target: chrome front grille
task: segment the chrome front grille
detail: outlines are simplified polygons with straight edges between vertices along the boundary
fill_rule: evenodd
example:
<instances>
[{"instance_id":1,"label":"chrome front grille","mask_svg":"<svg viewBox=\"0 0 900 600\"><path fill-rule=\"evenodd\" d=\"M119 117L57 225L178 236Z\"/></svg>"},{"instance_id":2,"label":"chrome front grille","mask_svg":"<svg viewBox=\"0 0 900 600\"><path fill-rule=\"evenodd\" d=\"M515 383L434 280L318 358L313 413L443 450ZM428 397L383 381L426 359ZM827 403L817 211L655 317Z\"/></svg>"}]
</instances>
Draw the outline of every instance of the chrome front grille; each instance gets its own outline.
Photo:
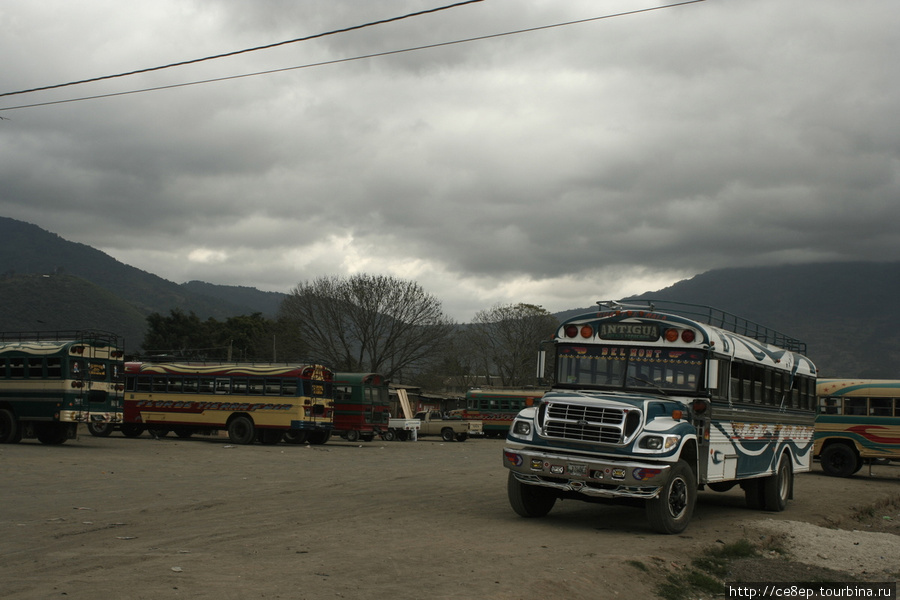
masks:
<instances>
[{"instance_id":1,"label":"chrome front grille","mask_svg":"<svg viewBox=\"0 0 900 600\"><path fill-rule=\"evenodd\" d=\"M626 435L626 423L628 411L624 409L605 406L594 406L551 401L547 403L542 426L542 435L545 437L605 444L624 444ZM638 411L632 410L634 414L630 420L633 424ZM635 432L627 431L629 435Z\"/></svg>"}]
</instances>

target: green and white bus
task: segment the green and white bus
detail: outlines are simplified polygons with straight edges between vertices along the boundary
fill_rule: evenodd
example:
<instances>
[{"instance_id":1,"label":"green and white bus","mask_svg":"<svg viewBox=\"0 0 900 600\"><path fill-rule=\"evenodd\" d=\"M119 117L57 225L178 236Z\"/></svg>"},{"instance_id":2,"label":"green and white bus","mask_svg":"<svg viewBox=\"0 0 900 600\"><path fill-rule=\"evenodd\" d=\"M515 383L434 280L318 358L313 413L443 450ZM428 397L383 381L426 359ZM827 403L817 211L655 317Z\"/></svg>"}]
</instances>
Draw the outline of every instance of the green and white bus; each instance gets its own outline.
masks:
<instances>
[{"instance_id":1,"label":"green and white bus","mask_svg":"<svg viewBox=\"0 0 900 600\"><path fill-rule=\"evenodd\" d=\"M115 334L98 331L59 331L61 332L0 333L0 443L17 443L23 439L34 438L45 444L61 444L76 437L78 424L96 422L114 422L121 418L123 394L124 354L121 342Z\"/></svg>"}]
</instances>

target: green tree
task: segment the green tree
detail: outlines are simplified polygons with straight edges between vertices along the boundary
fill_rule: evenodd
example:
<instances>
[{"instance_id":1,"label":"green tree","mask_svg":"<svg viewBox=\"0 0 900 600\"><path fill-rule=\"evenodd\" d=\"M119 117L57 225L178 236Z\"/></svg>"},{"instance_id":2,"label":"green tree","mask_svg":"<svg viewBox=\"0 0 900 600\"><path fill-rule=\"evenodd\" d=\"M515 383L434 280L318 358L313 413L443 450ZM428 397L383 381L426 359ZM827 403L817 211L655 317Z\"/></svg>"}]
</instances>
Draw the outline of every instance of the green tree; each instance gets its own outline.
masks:
<instances>
[{"instance_id":1,"label":"green tree","mask_svg":"<svg viewBox=\"0 0 900 600\"><path fill-rule=\"evenodd\" d=\"M148 327L142 345L143 353L149 355L163 355L184 358L203 358L210 350L212 343L208 334L209 328L193 311L185 313L179 309L172 309L168 317L157 313L152 313L147 318Z\"/></svg>"},{"instance_id":2,"label":"green tree","mask_svg":"<svg viewBox=\"0 0 900 600\"><path fill-rule=\"evenodd\" d=\"M425 369L428 363L437 357L453 331L454 325L443 313L440 302L414 282L383 276L357 274L347 278L323 277L297 285L283 302L279 312L279 321L299 333L304 342L323 363L338 371L363 372L378 372L391 379Z\"/></svg>"},{"instance_id":3,"label":"green tree","mask_svg":"<svg viewBox=\"0 0 900 600\"><path fill-rule=\"evenodd\" d=\"M465 334L476 355L477 369L489 382L497 381L501 386L510 387L536 384L537 357L540 343L552 337L560 322L553 315L540 306L521 303L515 304L497 305L490 309L478 312Z\"/></svg>"}]
</instances>

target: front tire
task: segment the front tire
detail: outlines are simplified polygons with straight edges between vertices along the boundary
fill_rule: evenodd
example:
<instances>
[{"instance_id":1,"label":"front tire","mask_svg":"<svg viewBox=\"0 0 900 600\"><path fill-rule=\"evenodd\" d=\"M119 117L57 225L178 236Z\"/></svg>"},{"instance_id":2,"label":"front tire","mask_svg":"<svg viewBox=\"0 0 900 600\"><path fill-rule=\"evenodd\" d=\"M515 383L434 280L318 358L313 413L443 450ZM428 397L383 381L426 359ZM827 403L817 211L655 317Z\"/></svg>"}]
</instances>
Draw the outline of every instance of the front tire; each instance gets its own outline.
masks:
<instances>
[{"instance_id":1,"label":"front tire","mask_svg":"<svg viewBox=\"0 0 900 600\"><path fill-rule=\"evenodd\" d=\"M842 443L832 443L825 447L820 456L820 463L824 473L827 475L835 477L849 477L859 470L857 466L859 464L859 460L854 450L846 444Z\"/></svg>"},{"instance_id":2,"label":"front tire","mask_svg":"<svg viewBox=\"0 0 900 600\"><path fill-rule=\"evenodd\" d=\"M787 453L783 453L780 459L776 471L773 475L767 477L762 481L763 493L764 507L766 511L775 512L780 512L786 509L788 499L792 495L793 477L790 455Z\"/></svg>"},{"instance_id":3,"label":"front tire","mask_svg":"<svg viewBox=\"0 0 900 600\"><path fill-rule=\"evenodd\" d=\"M140 425L129 423L120 425L120 429L124 436L130 438L139 437L144 431L144 427Z\"/></svg>"},{"instance_id":4,"label":"front tire","mask_svg":"<svg viewBox=\"0 0 900 600\"><path fill-rule=\"evenodd\" d=\"M518 515L528 518L538 518L546 516L552 509L557 499L556 493L551 489L539 486L525 484L519 481L511 471L508 475L508 498L511 506Z\"/></svg>"},{"instance_id":5,"label":"front tire","mask_svg":"<svg viewBox=\"0 0 900 600\"><path fill-rule=\"evenodd\" d=\"M669 479L657 497L646 501L646 512L648 520L653 530L659 533L670 534L682 533L690 521L696 503L697 495L696 475L685 460L679 460L672 469Z\"/></svg>"},{"instance_id":6,"label":"front tire","mask_svg":"<svg viewBox=\"0 0 900 600\"><path fill-rule=\"evenodd\" d=\"M18 424L14 414L9 409L0 409L0 444L14 443L18 441L16 438L19 431Z\"/></svg>"}]
</instances>

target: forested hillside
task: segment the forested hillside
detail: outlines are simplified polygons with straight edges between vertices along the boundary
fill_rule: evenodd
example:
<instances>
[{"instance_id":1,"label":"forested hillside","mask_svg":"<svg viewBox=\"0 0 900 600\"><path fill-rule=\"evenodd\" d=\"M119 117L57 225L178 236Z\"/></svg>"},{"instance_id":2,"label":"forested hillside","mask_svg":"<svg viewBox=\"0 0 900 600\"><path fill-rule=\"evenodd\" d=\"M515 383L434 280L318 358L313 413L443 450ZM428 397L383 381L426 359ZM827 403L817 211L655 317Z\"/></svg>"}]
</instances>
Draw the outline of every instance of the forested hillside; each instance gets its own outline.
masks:
<instances>
[{"instance_id":1,"label":"forested hillside","mask_svg":"<svg viewBox=\"0 0 900 600\"><path fill-rule=\"evenodd\" d=\"M148 314L155 312L166 316L173 310L195 314L202 319L220 319L257 313L273 319L285 295L237 286L223 286L194 281L180 285L124 264L89 246L70 242L35 226L0 216L0 294L4 309L0 315L0 330L72 329L91 326L125 335L128 350L135 351L143 340ZM708 305L755 321L807 342L809 356L815 361L823 377L900 378L900 331L894 322L893 303L900 293L900 262L877 263L833 263L725 269L706 272L667 288L639 296ZM558 314L562 318L594 308L589 307Z\"/></svg>"}]
</instances>

